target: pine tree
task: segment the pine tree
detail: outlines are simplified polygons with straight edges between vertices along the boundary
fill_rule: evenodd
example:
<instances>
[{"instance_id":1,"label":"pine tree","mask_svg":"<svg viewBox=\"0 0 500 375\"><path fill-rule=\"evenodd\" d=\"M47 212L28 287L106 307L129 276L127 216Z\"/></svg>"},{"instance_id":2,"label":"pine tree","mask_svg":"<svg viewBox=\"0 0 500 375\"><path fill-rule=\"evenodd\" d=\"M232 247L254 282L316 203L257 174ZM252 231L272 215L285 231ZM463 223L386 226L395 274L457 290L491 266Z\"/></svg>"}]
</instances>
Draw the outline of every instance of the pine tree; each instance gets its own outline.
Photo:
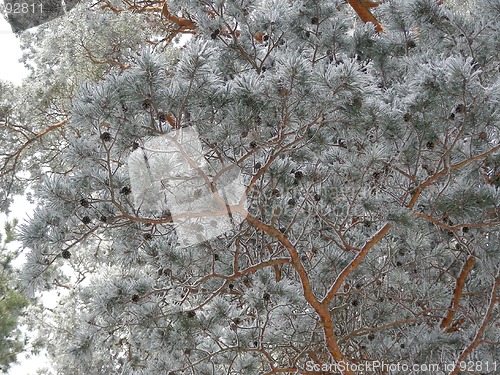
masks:
<instances>
[{"instance_id":1,"label":"pine tree","mask_svg":"<svg viewBox=\"0 0 500 375\"><path fill-rule=\"evenodd\" d=\"M19 232L29 256L22 277L29 293L62 285L65 291L56 310L39 309L40 329L58 372L78 374L240 374L307 373L310 364L359 363L451 364L447 371L456 375L466 361L474 361L473 371L482 372L498 358L499 218L498 166L499 162L499 7L496 1L477 0L471 8L457 9L433 0L388 1L370 10L382 28L360 22L352 7L341 1L175 1L151 2L149 10L164 17L168 42L184 33L194 34L182 48L170 45L164 50L146 46L127 55L127 69L109 69L99 81L91 81L74 91L59 151L53 155L55 168L37 184L35 213ZM134 152L146 151L152 141L166 139L188 127L196 129L206 154L208 186L216 185L221 166L241 171L246 190L245 204L228 204L230 212L246 215L235 230L189 247L178 247L177 214L158 201L159 210L137 204L133 173L148 174L146 161L142 170L130 172L127 161ZM124 6L108 4L118 14L127 14ZM357 373L349 367L342 373Z\"/></svg>"},{"instance_id":2,"label":"pine tree","mask_svg":"<svg viewBox=\"0 0 500 375\"><path fill-rule=\"evenodd\" d=\"M18 327L18 320L24 309L27 305L28 301L16 288L15 281L17 277L11 263L15 253L6 249L6 245L14 240L14 235L13 230L18 221L14 221L5 223L5 238L2 242L2 247L0 250L0 372L6 373L12 364L16 362L17 356L24 348L23 338Z\"/></svg>"},{"instance_id":3,"label":"pine tree","mask_svg":"<svg viewBox=\"0 0 500 375\"><path fill-rule=\"evenodd\" d=\"M131 53L146 44L157 42L154 36L150 35L158 28L158 22L151 15L126 12L115 15L112 11L98 9L90 12L88 2L77 6L65 16L43 24L20 35L20 41L24 51L23 61L31 74L19 89L6 82L0 82L0 122L2 129L0 136L0 176L2 183L0 194L0 209L7 212L14 196L25 192L27 186L40 180L46 171L63 172L67 170L57 159L60 149L66 147L65 125L71 116L72 100L83 83L97 82L111 71L119 71L127 68Z\"/></svg>"}]
</instances>

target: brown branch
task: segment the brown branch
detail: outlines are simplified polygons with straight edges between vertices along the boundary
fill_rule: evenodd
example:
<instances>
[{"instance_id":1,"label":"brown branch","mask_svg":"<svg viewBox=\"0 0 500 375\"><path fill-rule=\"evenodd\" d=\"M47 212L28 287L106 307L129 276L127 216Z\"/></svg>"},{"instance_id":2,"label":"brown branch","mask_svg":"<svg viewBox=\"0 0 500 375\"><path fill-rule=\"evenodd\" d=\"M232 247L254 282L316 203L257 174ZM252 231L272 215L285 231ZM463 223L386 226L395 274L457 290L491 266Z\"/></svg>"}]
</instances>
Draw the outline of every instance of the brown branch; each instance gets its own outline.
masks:
<instances>
[{"instance_id":1,"label":"brown branch","mask_svg":"<svg viewBox=\"0 0 500 375\"><path fill-rule=\"evenodd\" d=\"M491 318L495 306L498 302L497 294L500 283L500 272L498 272L493 287L491 291L489 305L481 325L478 330L472 342L462 353L457 360L457 361L453 370L449 375L455 375L459 373L460 369L460 365L475 348L482 343L481 337L482 337Z\"/></svg>"},{"instance_id":2,"label":"brown branch","mask_svg":"<svg viewBox=\"0 0 500 375\"><path fill-rule=\"evenodd\" d=\"M323 300L321 302L322 305L328 306L328 304L338 291L346 279L352 271L358 267L371 248L374 246L387 234L391 227L391 224L387 223L363 246L361 250L356 256L343 270L337 277L332 286L331 286Z\"/></svg>"},{"instance_id":3,"label":"brown branch","mask_svg":"<svg viewBox=\"0 0 500 375\"><path fill-rule=\"evenodd\" d=\"M299 276L306 300L314 309L320 318L329 352L337 362L345 362L346 360L338 345L333 325L332 317L329 310L328 304L324 304L320 303L314 294L308 275L300 260L299 253L293 244L277 229L262 222L248 213L246 219L249 224L263 231L269 235L275 238L285 247L289 254L291 259L291 263ZM352 371L346 369L345 375L353 375Z\"/></svg>"},{"instance_id":4,"label":"brown branch","mask_svg":"<svg viewBox=\"0 0 500 375\"><path fill-rule=\"evenodd\" d=\"M415 217L423 219L432 223L435 225L447 230L454 232L462 228L479 228L484 227L495 226L500 225L500 222L494 221L489 222L471 223L465 223L454 225L448 225L438 220L427 214L415 212L411 213Z\"/></svg>"},{"instance_id":5,"label":"brown branch","mask_svg":"<svg viewBox=\"0 0 500 375\"><path fill-rule=\"evenodd\" d=\"M264 261L252 266L250 266L242 270L235 270L233 275L227 276L220 274L212 274L205 276L198 280L194 282L193 286L197 286L206 281L215 277L221 278L226 280L227 282L238 279L242 276L252 273L254 273L259 270L268 267L276 267L274 266L290 263L290 258L277 258L268 261Z\"/></svg>"},{"instance_id":6,"label":"brown branch","mask_svg":"<svg viewBox=\"0 0 500 375\"><path fill-rule=\"evenodd\" d=\"M374 17L369 8L379 5L379 3L368 0L348 0L348 2L358 15L362 21L366 23L370 22L374 24L377 32L380 32L384 30L382 26L376 18Z\"/></svg>"},{"instance_id":7,"label":"brown branch","mask_svg":"<svg viewBox=\"0 0 500 375\"><path fill-rule=\"evenodd\" d=\"M177 32L181 32L189 30L195 30L197 27L195 23L188 19L184 18L178 17L170 13L168 9L167 2L165 1L163 6L161 10L162 15L171 22L179 26Z\"/></svg>"},{"instance_id":8,"label":"brown branch","mask_svg":"<svg viewBox=\"0 0 500 375\"><path fill-rule=\"evenodd\" d=\"M129 66L131 65L122 63L119 61L114 59L108 58L104 60L100 60L94 56L90 50L84 45L83 40L82 42L81 40L80 45L84 50L86 55L93 64L100 65L118 66L122 72L127 69L131 67Z\"/></svg>"},{"instance_id":9,"label":"brown branch","mask_svg":"<svg viewBox=\"0 0 500 375\"><path fill-rule=\"evenodd\" d=\"M321 303L324 304L328 304L338 291L347 277L361 262L373 246L380 241L391 228L391 224L386 224L371 240L366 243L361 250L353 260L339 275ZM500 147L499 145L491 150L482 154L469 158L444 169L430 177L423 183L418 188L412 199L408 205L410 209L416 204L418 198L425 188L432 184L436 180L450 172L466 165L474 161L484 158L498 150Z\"/></svg>"},{"instance_id":10,"label":"brown branch","mask_svg":"<svg viewBox=\"0 0 500 375\"><path fill-rule=\"evenodd\" d=\"M467 260L457 280L456 285L454 292L454 296L451 302L449 310L447 315L443 319L440 326L443 329L447 328L451 324L456 313L458 308L460 299L463 293L463 288L465 284L466 279L468 275L472 269L475 263L476 259L474 256L470 256Z\"/></svg>"},{"instance_id":11,"label":"brown branch","mask_svg":"<svg viewBox=\"0 0 500 375\"><path fill-rule=\"evenodd\" d=\"M500 146L496 146L490 150L481 154L471 157L460 162L452 165L446 168L444 168L440 171L435 173L431 176L426 179L423 183L419 185L414 194L407 207L412 210L423 190L440 178L448 174L449 173L475 161L483 159L492 154L500 150Z\"/></svg>"},{"instance_id":12,"label":"brown branch","mask_svg":"<svg viewBox=\"0 0 500 375\"><path fill-rule=\"evenodd\" d=\"M291 261L299 276L302 285L306 300L314 307L315 306L320 307L318 300L314 294L312 288L308 275L300 260L300 257L297 250L291 242L279 231L275 228L266 224L249 214L248 214L245 219L253 226L263 231L269 235L276 238L287 250L291 257Z\"/></svg>"},{"instance_id":13,"label":"brown branch","mask_svg":"<svg viewBox=\"0 0 500 375\"><path fill-rule=\"evenodd\" d=\"M402 326L406 324L411 324L421 322L421 316L429 318L429 314L438 310L447 310L445 309L427 309L421 311L417 313L414 313L415 317L383 324L379 326L373 327L365 327L357 329L345 336L338 342L342 343L354 337L366 335L371 332L377 332L397 326Z\"/></svg>"},{"instance_id":14,"label":"brown branch","mask_svg":"<svg viewBox=\"0 0 500 375\"><path fill-rule=\"evenodd\" d=\"M7 156L5 160L1 169L0 177L5 175L11 172L14 172L22 152L29 146L36 141L44 136L48 133L65 125L69 120L70 116L56 124L50 126L44 130L38 133L27 141L19 148L13 153ZM12 167L6 170L8 163L14 158L13 162Z\"/></svg>"},{"instance_id":15,"label":"brown branch","mask_svg":"<svg viewBox=\"0 0 500 375\"><path fill-rule=\"evenodd\" d=\"M245 191L245 197L249 194L252 188L255 184L264 174L270 167L273 161L279 156L291 149L301 141L306 138L308 132L304 132L304 134L284 145L273 154L271 156L264 166L262 166L256 174L252 178ZM323 113L320 113L310 122L306 126L307 130L311 129L315 124L321 124L317 121L319 121ZM275 140L278 142L280 142L285 139L286 133L285 136L281 136ZM259 148L257 146L254 150ZM253 153L254 151L253 152L247 154Z\"/></svg>"},{"instance_id":16,"label":"brown branch","mask_svg":"<svg viewBox=\"0 0 500 375\"><path fill-rule=\"evenodd\" d=\"M100 6L101 11L102 10L106 9L110 9L112 11L116 14L118 14L122 12L124 10L117 9L119 8L114 7L108 2L104 3L106 4Z\"/></svg>"}]
</instances>

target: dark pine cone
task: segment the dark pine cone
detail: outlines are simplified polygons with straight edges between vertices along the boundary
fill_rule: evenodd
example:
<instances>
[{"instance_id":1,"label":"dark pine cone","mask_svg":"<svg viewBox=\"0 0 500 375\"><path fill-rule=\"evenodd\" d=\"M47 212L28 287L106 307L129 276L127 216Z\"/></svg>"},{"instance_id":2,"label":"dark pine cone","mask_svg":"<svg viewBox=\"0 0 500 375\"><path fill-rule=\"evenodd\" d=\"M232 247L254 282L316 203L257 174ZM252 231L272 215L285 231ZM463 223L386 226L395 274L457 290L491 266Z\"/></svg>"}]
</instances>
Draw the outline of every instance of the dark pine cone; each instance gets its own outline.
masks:
<instances>
[{"instance_id":1,"label":"dark pine cone","mask_svg":"<svg viewBox=\"0 0 500 375\"><path fill-rule=\"evenodd\" d=\"M100 139L105 142L110 142L112 138L111 134L108 132L104 132L100 135Z\"/></svg>"},{"instance_id":2,"label":"dark pine cone","mask_svg":"<svg viewBox=\"0 0 500 375\"><path fill-rule=\"evenodd\" d=\"M120 191L121 194L125 195L129 195L131 192L131 188L127 186L124 186Z\"/></svg>"},{"instance_id":3,"label":"dark pine cone","mask_svg":"<svg viewBox=\"0 0 500 375\"><path fill-rule=\"evenodd\" d=\"M152 103L151 99L150 98L146 98L142 103L141 107L142 107L143 110L148 110L150 107Z\"/></svg>"},{"instance_id":4,"label":"dark pine cone","mask_svg":"<svg viewBox=\"0 0 500 375\"><path fill-rule=\"evenodd\" d=\"M218 29L214 30L211 34L211 39L216 39L219 34L220 34L220 30Z\"/></svg>"}]
</instances>

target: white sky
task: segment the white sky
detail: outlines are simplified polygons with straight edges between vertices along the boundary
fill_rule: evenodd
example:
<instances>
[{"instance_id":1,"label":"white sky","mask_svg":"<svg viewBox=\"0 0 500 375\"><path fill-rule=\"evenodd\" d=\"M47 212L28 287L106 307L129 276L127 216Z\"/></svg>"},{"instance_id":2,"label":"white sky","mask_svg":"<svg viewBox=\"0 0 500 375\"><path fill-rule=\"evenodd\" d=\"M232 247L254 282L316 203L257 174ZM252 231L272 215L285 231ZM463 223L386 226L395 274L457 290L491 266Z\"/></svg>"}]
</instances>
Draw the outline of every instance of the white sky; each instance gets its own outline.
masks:
<instances>
[{"instance_id":1,"label":"white sky","mask_svg":"<svg viewBox=\"0 0 500 375\"><path fill-rule=\"evenodd\" d=\"M17 85L21 84L22 80L27 77L28 72L19 61L21 57L21 51L18 38L12 33L11 28L7 22L0 13L0 49L2 53L0 56L0 80L4 80L9 81ZM22 353L18 358L19 364L12 366L9 372L10 375L35 375L38 368L47 366L47 358L42 354L36 357L26 358L26 355ZM16 197L8 218L10 220L16 218L21 222L26 218L29 212L32 212L33 208L23 197ZM7 218L5 214L0 214L0 231L3 232L4 223ZM19 243L13 243L8 246L19 246ZM0 0L0 4L4 3Z\"/></svg>"},{"instance_id":2,"label":"white sky","mask_svg":"<svg viewBox=\"0 0 500 375\"><path fill-rule=\"evenodd\" d=\"M2 53L0 56L0 79L10 81L16 84L20 84L23 78L27 77L27 71L22 64L18 63L21 56L21 50L19 45L19 41L12 32L10 26L6 20L0 14L0 46ZM0 0L1 4L4 2Z\"/></svg>"}]
</instances>

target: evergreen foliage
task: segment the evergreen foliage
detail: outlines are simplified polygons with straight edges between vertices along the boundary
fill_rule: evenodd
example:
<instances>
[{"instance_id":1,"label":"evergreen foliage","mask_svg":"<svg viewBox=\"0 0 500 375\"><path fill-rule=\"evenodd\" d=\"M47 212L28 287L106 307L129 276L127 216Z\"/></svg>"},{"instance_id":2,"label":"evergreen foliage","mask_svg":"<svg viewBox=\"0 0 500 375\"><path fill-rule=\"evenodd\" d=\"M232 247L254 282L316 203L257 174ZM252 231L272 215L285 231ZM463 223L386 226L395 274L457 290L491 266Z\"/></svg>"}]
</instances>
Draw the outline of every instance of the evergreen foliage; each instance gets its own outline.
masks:
<instances>
[{"instance_id":1,"label":"evergreen foliage","mask_svg":"<svg viewBox=\"0 0 500 375\"><path fill-rule=\"evenodd\" d=\"M0 372L6 373L10 366L16 362L18 353L22 352L24 345L22 336L18 328L18 321L23 309L28 303L27 298L17 291L15 287L15 281L16 277L15 272L11 266L11 262L15 254L6 250L5 245L13 241L14 237L13 230L17 223L16 219L14 221L5 223L5 238L2 242L2 247L0 250Z\"/></svg>"},{"instance_id":2,"label":"evergreen foliage","mask_svg":"<svg viewBox=\"0 0 500 375\"><path fill-rule=\"evenodd\" d=\"M53 139L62 146L55 153L41 142L39 160L51 155L51 163L36 188L37 210L19 233L29 257L22 274L28 293L64 286L58 307L32 309L58 374L241 374L304 373L308 363L358 362L451 363L456 374L463 360L492 364L499 356L498 297L500 281L499 198L500 5L495 0L476 0L473 7L459 10L432 0L386 1L374 10L385 31L377 33L372 25L360 23L350 7L342 1L229 0L219 1L171 0L163 11L178 30L196 33L181 47L154 48L138 40L125 55L127 68L114 67L72 89L61 132ZM241 170L247 189L248 216L236 231L188 248L176 248L176 231L169 212L154 212L134 205L127 162L129 155L147 140L183 126L195 126L207 153L207 160L218 158ZM135 31L121 23L112 36ZM113 8L124 18L126 13L116 1ZM95 20L98 31L108 27Z\"/></svg>"}]
</instances>

